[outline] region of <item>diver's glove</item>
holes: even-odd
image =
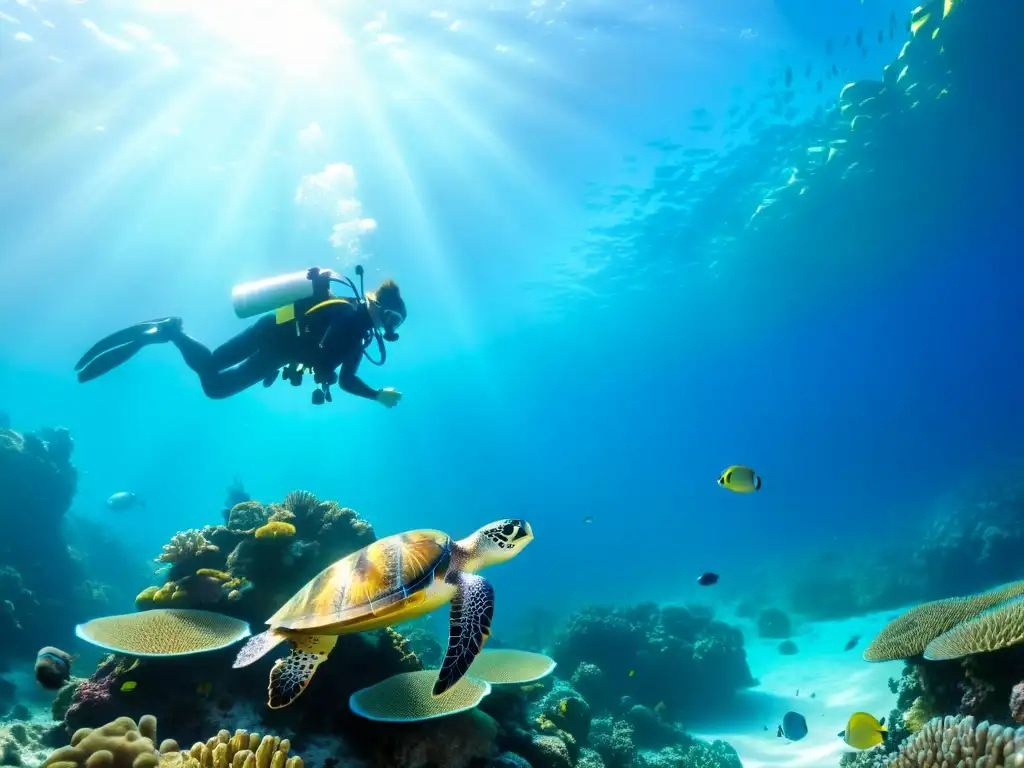
[[[389,387],[378,390],[376,397],[376,401],[388,408],[393,408],[399,403],[403,394],[392,388]]]

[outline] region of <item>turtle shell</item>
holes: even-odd
[[[383,538],[332,564],[305,585],[266,622],[273,627],[299,631],[319,629],[341,623],[370,617],[428,587],[432,582],[436,571],[450,562],[452,543],[448,535],[438,530],[416,530]]]

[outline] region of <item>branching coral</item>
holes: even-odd
[[[208,542],[204,535],[201,531],[191,529],[182,532],[176,533],[168,544],[163,546],[163,552],[157,557],[157,562],[170,563],[179,563],[185,560],[196,558],[204,554],[218,551],[218,547]]]
[[[239,729],[232,735],[224,729],[205,743],[195,743],[188,753],[179,751],[176,744],[168,741],[161,745],[160,768],[303,768],[303,761],[299,756],[288,757],[291,741],[268,735],[261,737],[259,733],[252,733]]]
[[[916,734],[901,745],[896,755],[885,764],[887,768],[939,768],[943,766],[955,766],[968,765],[978,768],[997,768],[1024,765],[1024,728],[1014,729],[990,724],[986,721],[977,726],[974,717],[957,717],[932,719]]]

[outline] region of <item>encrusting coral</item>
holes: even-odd
[[[43,764],[42,768],[303,768],[303,762],[299,756],[288,757],[290,742],[286,739],[239,730],[232,736],[226,729],[204,743],[198,742],[187,752],[181,752],[177,743],[169,738],[157,746],[157,721],[152,715],[143,715],[137,724],[130,717],[121,717],[96,729],[82,728],[75,732],[69,745],[56,750]]]
[[[260,539],[289,538],[295,535],[296,531],[295,526],[290,523],[282,521],[271,521],[266,524],[256,529],[254,533],[255,538]]]

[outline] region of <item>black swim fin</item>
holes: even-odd
[[[109,335],[93,346],[76,364],[77,377],[80,383],[92,380],[106,373],[125,362],[145,346],[169,340],[174,333],[180,332],[182,325],[181,317],[167,317],[140,323]]]

